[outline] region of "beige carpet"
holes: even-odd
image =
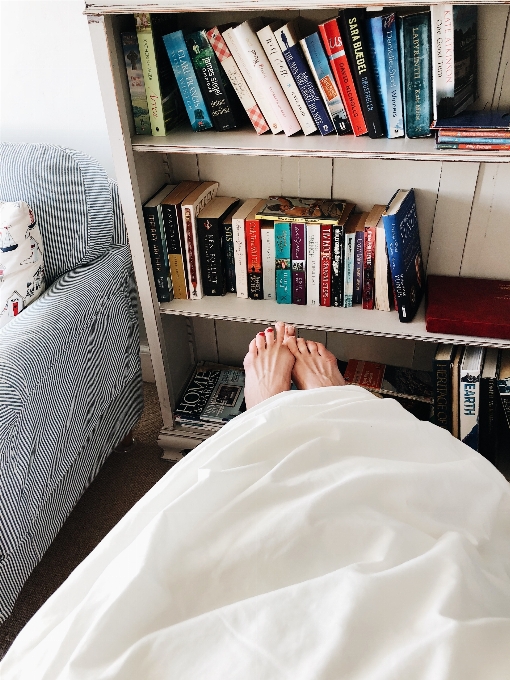
[[[146,383],[144,387],[145,407],[140,421],[134,432],[135,444],[128,452],[113,452],[94,481],[84,494],[39,564],[32,573],[22,590],[11,615],[0,627],[0,659],[4,655],[21,629],[46,600],[124,515],[171,467],[171,463],[161,459],[161,451],[156,442],[161,423],[161,417],[155,385]]]

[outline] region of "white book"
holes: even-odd
[[[376,204],[374,205],[365,222],[365,228],[375,228],[374,276],[374,308],[380,311],[390,311],[390,291],[389,286],[390,276],[384,225],[382,219],[382,215],[386,208],[385,205]]]
[[[449,10],[451,19],[452,15],[452,5],[447,5],[443,3],[436,5],[430,5],[431,19],[431,36],[432,68],[433,115],[433,119],[437,120],[437,110],[438,100],[446,95],[446,84],[445,51],[446,47],[445,40],[445,34],[446,30],[445,21],[445,9]]]
[[[307,297],[307,305],[320,306],[320,233],[321,225],[310,223],[306,225],[306,249],[307,265],[306,275]]]
[[[275,114],[268,96],[251,73],[246,64],[242,53],[239,47],[233,28],[228,28],[222,35],[230,51],[257,103],[263,115],[273,134],[281,132],[283,128]]]
[[[257,198],[252,198],[245,201],[233,215],[232,220],[235,265],[236,283],[237,297],[248,299],[248,283],[247,260],[246,248],[245,225],[245,219],[253,210],[257,206],[261,199]]]
[[[352,307],[354,282],[354,261],[355,239],[355,233],[345,233],[345,240],[344,265],[344,298],[343,307]]]
[[[269,225],[262,225],[261,230],[262,262],[263,282],[263,287],[264,299],[276,300],[275,274],[275,253],[274,224]]]
[[[268,25],[257,31],[257,35],[262,46],[286,96],[299,123],[305,135],[315,132],[317,128],[310,114],[302,96],[291,73],[273,32],[283,25],[283,21],[279,20]]]
[[[478,425],[479,403],[479,388],[485,354],[485,348],[481,347],[466,347],[460,369],[460,392],[459,397],[460,427],[460,439],[473,449],[478,450]]]
[[[268,96],[275,115],[286,135],[291,136],[302,129],[269,61],[257,36],[256,31],[262,27],[262,20],[258,18],[245,21],[233,29],[233,33],[242,54],[244,62],[251,71],[254,79]]]
[[[186,259],[190,293],[190,299],[201,299],[203,294],[199,250],[197,231],[196,218],[204,206],[216,196],[219,186],[218,182],[203,182],[190,194],[183,201],[181,206],[184,228],[184,232],[186,252]]]

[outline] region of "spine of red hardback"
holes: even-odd
[[[292,282],[292,300],[293,304],[306,305],[306,225],[303,223],[291,223],[291,260]]]
[[[363,269],[362,307],[369,310],[374,309],[374,302],[375,282],[374,278],[375,270],[374,266],[375,254],[375,245],[376,231],[375,227],[365,227],[364,234]]]
[[[248,284],[248,297],[251,299],[263,299],[262,264],[261,224],[257,218],[252,220],[246,220],[245,225],[247,256]]]
[[[331,264],[332,242],[332,226],[327,224],[321,226],[321,239],[320,250],[321,254],[320,263],[320,282],[321,306],[331,306]]]

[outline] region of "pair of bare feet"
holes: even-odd
[[[277,321],[274,328],[267,328],[265,332],[261,332],[251,341],[248,352],[244,360],[245,376],[245,393],[246,407],[249,409],[264,400],[279,393],[290,390],[292,381],[301,390],[322,387],[346,385],[338,367],[336,359],[323,344],[296,337],[294,327]]]

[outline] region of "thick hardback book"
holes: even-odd
[[[280,125],[287,136],[293,135],[302,129],[286,96],[257,36],[257,31],[263,27],[262,19],[255,18],[245,21],[233,29],[233,32],[247,68],[251,70],[253,77],[269,97],[271,105]]]
[[[320,306],[320,224],[306,224],[307,250],[307,269],[306,274],[307,296],[307,305]]]
[[[211,129],[213,124],[198,82],[182,31],[178,30],[167,34],[163,37],[164,43],[182,98],[189,119],[193,130],[198,131]]]
[[[369,213],[365,222],[364,231],[364,248],[363,271],[363,283],[362,304],[364,309],[375,309],[375,288],[376,282],[375,275],[376,259],[377,237],[378,233],[377,226],[382,220],[382,214],[386,207],[381,205],[375,205]]]
[[[510,339],[510,281],[461,277],[448,277],[432,275],[427,280],[427,305],[425,317],[427,331],[451,334]]]
[[[321,224],[320,260],[320,305],[328,307],[331,306],[331,269],[332,247],[332,224]]]
[[[357,136],[366,134],[367,130],[361,106],[353,79],[350,66],[345,51],[337,20],[332,19],[318,26],[326,54],[330,62],[331,68],[341,95],[353,132]]]
[[[370,51],[364,27],[366,12],[364,8],[347,8],[340,10],[338,21],[342,38],[351,68],[351,72],[355,82],[369,136],[373,138],[380,138],[386,134],[379,110],[377,91],[372,72]]]
[[[306,105],[299,89],[292,75],[273,32],[283,25],[283,21],[279,20],[261,28],[257,33],[257,35],[264,50],[297,119],[305,135],[315,132],[317,128]]]
[[[344,211],[341,220],[339,224],[332,225],[332,248],[331,271],[331,306],[336,307],[343,307],[344,276],[344,247],[345,237],[344,230],[347,220],[355,207],[353,203],[346,203]]]
[[[174,15],[170,14],[135,13],[137,34],[150,119],[152,135],[157,136],[164,136],[183,119],[184,111],[179,91],[168,57],[162,37],[176,28],[176,19]]]
[[[131,101],[135,130],[135,134],[151,134],[150,116],[148,107],[139,46],[136,31],[130,31],[121,33],[121,38]]]
[[[237,38],[234,33],[234,27],[229,27],[222,32],[222,36],[249,88],[269,127],[273,134],[277,134],[283,130],[275,113],[271,104],[268,93],[260,85],[258,79],[255,79],[253,74],[246,64],[243,54],[239,46]]]
[[[354,278],[353,285],[353,305],[362,304],[363,298],[363,277],[364,255],[364,246],[365,242],[364,225],[360,225],[356,228],[354,252],[354,267],[353,274]]]
[[[245,228],[247,255],[248,289],[248,298],[258,300],[263,299],[264,295],[263,290],[263,274],[261,233],[262,221],[256,215],[257,207],[246,217],[245,224]]]
[[[422,401],[432,405],[434,401],[433,376],[432,372],[418,370],[387,365],[355,359],[350,359],[344,374],[344,378],[347,383],[359,385],[374,392],[391,396],[398,396],[413,400]]]
[[[174,417],[177,422],[190,421],[200,421],[202,413],[217,384],[221,374],[221,367],[204,364],[198,364],[181,397],[174,411]]]
[[[456,349],[454,345],[450,344],[439,344],[436,351],[433,363],[434,383],[434,423],[452,433],[452,376],[453,362]]]
[[[453,5],[444,3],[431,8],[433,29],[432,48],[434,64],[433,78],[434,96],[434,119],[455,116],[465,110],[477,97],[477,5]]]
[[[456,134],[465,134],[465,130],[476,130],[478,135],[482,132],[490,130],[490,133],[485,132],[484,134],[503,134],[507,137],[510,133],[510,112],[486,111],[466,111],[453,117],[435,119],[430,127],[433,129],[442,129],[440,130],[454,129]]]
[[[261,231],[262,249],[263,288],[264,299],[275,300],[276,295],[275,247],[274,224],[267,221],[262,223]]]
[[[430,27],[430,13],[428,9],[423,9],[400,14],[399,19],[399,34],[402,76],[402,89],[404,100],[404,113],[406,136],[412,138],[430,136],[430,126],[432,119],[432,67],[430,49],[431,32]]]
[[[143,205],[142,209],[145,223],[148,244],[156,289],[158,300],[160,302],[170,302],[173,298],[172,285],[170,275],[166,238],[163,221],[161,202],[169,193],[175,189],[176,185],[165,185],[159,192]]]
[[[248,116],[256,132],[260,135],[269,130],[267,123],[249,88],[218,27],[214,27],[205,33],[224,71]]]
[[[300,40],[300,44],[318,88],[328,109],[331,118],[335,127],[337,134],[342,135],[352,133],[352,129],[342,100],[333,75],[318,32],[315,32]]]
[[[204,207],[216,196],[218,189],[218,182],[213,182],[203,182],[190,194],[184,199],[181,205],[184,227],[188,276],[190,299],[201,299],[203,296],[201,271],[196,220],[197,216]]]
[[[379,97],[380,109],[384,116],[387,138],[397,138],[404,135],[403,103],[402,99],[396,16],[395,12],[375,16],[367,19],[367,36],[372,59],[372,65],[376,87]]]
[[[274,34],[286,61],[311,115],[321,135],[327,135],[333,133],[335,129],[317,86],[308,66],[299,43],[300,37],[295,22],[290,22],[276,30]]]
[[[244,394],[245,374],[243,369],[234,367],[218,366],[220,370],[220,374],[213,390],[201,414],[201,420],[206,421],[223,424],[228,422],[241,413],[246,410],[244,399]]]
[[[265,201],[257,198],[252,198],[245,201],[234,214],[232,218],[232,222],[234,245],[235,271],[236,277],[236,289],[237,297],[248,299],[248,281],[247,258],[247,250],[245,228],[245,219],[260,205],[265,205]]]
[[[257,216],[261,219],[265,219],[278,221],[296,221],[309,223],[334,224],[342,223],[344,212],[346,208],[346,201],[340,200],[299,198],[279,196],[270,196],[266,201],[264,206],[260,210]]]
[[[385,209],[385,205],[374,205],[369,214],[368,222],[375,225],[375,250],[374,273],[375,298],[374,303],[375,309],[381,311],[390,311],[392,294],[391,289],[391,276],[388,259],[384,226],[382,219],[382,215]]]
[[[187,196],[199,186],[200,182],[190,181],[183,181],[169,194],[162,200],[161,205],[171,277],[175,299],[189,299],[189,289],[185,250],[184,224],[182,214],[181,203]]]
[[[479,395],[480,380],[485,356],[485,348],[481,347],[472,347],[470,346],[465,348],[463,359],[460,368],[460,386],[459,401],[460,423],[460,439],[474,450],[478,451],[478,429]]]
[[[420,304],[425,285],[419,230],[414,189],[397,191],[383,215],[388,254],[397,303],[399,318],[400,322],[409,322],[413,319]]]
[[[344,227],[345,237],[344,266],[344,286],[343,307],[352,307],[354,303],[354,299],[356,272],[356,234],[363,236],[365,223],[368,213],[351,213]],[[358,273],[358,288],[361,293],[362,271],[362,259],[360,259],[360,270]],[[360,242],[363,243],[363,237]],[[359,300],[361,303],[361,296]]]
[[[236,293],[237,288],[236,284],[234,243],[232,219],[238,207],[237,203],[235,208],[230,211],[220,224],[223,253],[223,259],[225,268],[226,286],[227,292]]]
[[[280,304],[290,304],[292,301],[292,286],[291,263],[291,224],[288,222],[275,222],[274,227],[275,249],[275,259],[276,277],[275,281],[276,287],[276,301]]]
[[[234,107],[237,103],[234,98],[235,94],[229,86],[229,81],[223,82],[222,74],[218,60],[207,38],[206,30],[200,30],[185,35],[185,40],[188,51],[214,127],[218,131],[224,131],[234,129],[239,125],[235,114]]]
[[[488,348],[486,354],[480,382],[479,433],[479,440],[478,451],[493,464],[497,466],[499,462],[499,442],[501,411],[501,406],[498,391],[498,383],[501,355],[501,351],[495,348]]]
[[[221,225],[223,220],[240,200],[232,197],[216,196],[199,212],[196,218],[202,280],[203,295],[222,296],[227,292],[226,275],[224,256],[224,248]]]
[[[291,241],[292,303],[302,305],[306,305],[306,223],[291,222]]]

